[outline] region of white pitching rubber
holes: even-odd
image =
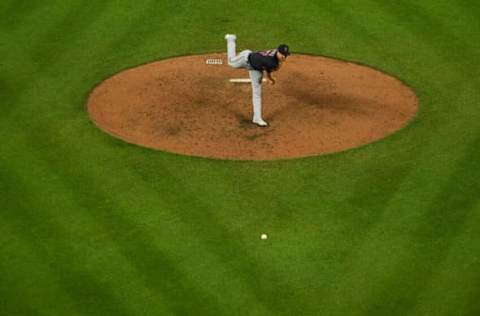
[[[228,82],[235,83],[251,83],[251,79],[249,78],[232,78],[228,80],[230,81]],[[267,81],[264,77],[262,80],[262,82],[266,82]]]

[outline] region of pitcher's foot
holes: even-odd
[[[225,40],[236,40],[236,35],[234,34],[226,34],[225,36]]]
[[[252,123],[253,121],[253,123],[258,125],[259,126],[264,127],[268,126],[268,123],[266,122],[262,119],[253,119]]]

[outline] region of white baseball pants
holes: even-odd
[[[236,68],[243,68],[248,70],[251,81],[252,90],[253,116],[253,120],[262,120],[262,106],[261,101],[262,85],[263,72],[253,69],[250,65],[248,61],[248,55],[253,51],[249,50],[245,50],[236,55],[236,44],[235,39],[231,38],[227,40],[227,49],[228,63],[231,67]]]

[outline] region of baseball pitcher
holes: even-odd
[[[261,91],[261,86],[264,73],[271,84],[275,84],[275,80],[272,76],[271,73],[278,70],[282,64],[290,54],[288,45],[282,44],[276,49],[257,52],[253,52],[250,50],[245,50],[236,55],[236,35],[232,34],[226,34],[225,38],[227,42],[227,48],[228,64],[234,68],[243,68],[248,70],[251,81],[252,89],[253,113],[253,118],[252,122],[260,126],[264,127],[268,125],[262,118]]]

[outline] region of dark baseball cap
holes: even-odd
[[[279,52],[286,57],[290,55],[290,51],[289,46],[285,44],[281,44],[281,46],[280,44],[277,50]]]

